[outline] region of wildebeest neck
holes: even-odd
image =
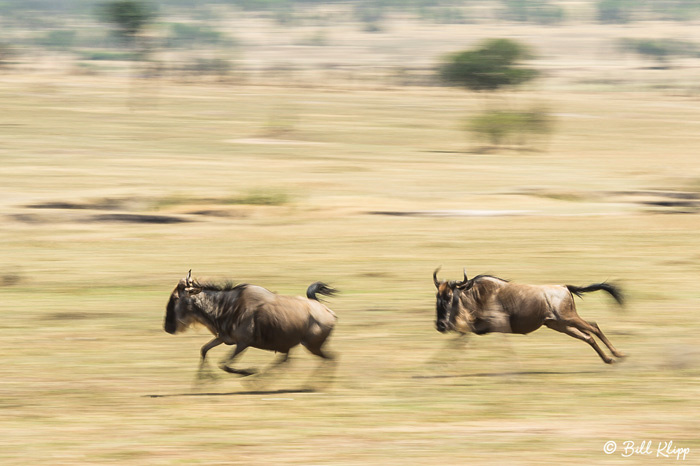
[[[200,293],[192,297],[192,310],[196,319],[213,333],[218,336],[227,337],[232,330],[238,317],[238,312],[239,308],[238,303],[241,293],[246,287],[246,285],[239,285],[234,287],[222,290],[214,288],[206,288]]]

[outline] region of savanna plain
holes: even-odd
[[[463,130],[464,118],[488,104],[490,97],[452,88],[311,82],[300,85],[132,80],[126,75],[5,74],[0,81],[1,322],[0,327],[0,460],[5,464],[523,464],[667,462],[675,459],[604,454],[606,441],[667,442],[691,449],[686,462],[700,462],[700,362],[699,323],[700,219],[696,199],[700,192],[699,137],[700,108],[697,93],[637,85],[646,77],[660,83],[668,70],[639,71],[645,65],[628,58],[601,72],[591,55],[539,63],[551,74],[525,91],[503,93],[497,99],[543,103],[554,118],[554,132],[525,151],[505,147],[486,151]],[[319,362],[301,347],[292,352],[290,366],[268,378],[246,381],[221,372],[218,380],[197,384],[198,350],[210,338],[204,328],[173,337],[161,329],[169,293],[189,269],[196,278],[254,283],[284,294],[303,294],[309,284],[320,279],[342,291],[327,302],[340,318],[328,347],[338,357],[334,383],[316,388],[310,376]],[[576,301],[581,317],[595,321],[628,358],[608,367],[587,344],[543,328],[532,334],[471,336],[461,350],[434,329],[435,300],[431,272],[441,264],[444,279],[487,272],[516,282],[587,284],[609,280],[620,285],[629,299],[622,310],[600,292]],[[262,367],[273,359],[271,353],[248,349],[239,364]],[[576,81],[570,74],[629,78],[621,83]],[[692,80],[698,64],[685,64],[672,78]],[[587,34],[580,28],[547,30],[549,35]],[[522,27],[516,33],[539,40],[539,31]],[[493,34],[493,28],[470,29],[474,38]],[[209,352],[214,362],[225,355],[221,346]],[[135,109],[126,104],[129,94],[137,96]]]

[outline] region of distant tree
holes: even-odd
[[[156,8],[149,2],[134,0],[112,0],[100,5],[98,9],[98,17],[104,22],[114,25],[116,35],[130,46],[135,46],[141,33],[147,24],[153,21],[156,16]]]
[[[518,42],[508,39],[490,39],[485,41],[476,49],[459,52],[447,56],[439,67],[438,71],[441,78],[448,85],[463,87],[477,91],[494,91],[502,88],[516,86],[531,80],[538,76],[538,71],[520,66],[520,62],[531,57],[528,48]]]
[[[561,23],[565,17],[565,11],[561,6],[555,5],[545,0],[500,0],[503,8],[499,13],[499,16],[506,20],[521,22],[528,22],[547,25],[552,25]]]
[[[382,28],[381,23],[384,19],[385,13],[384,7],[380,4],[375,4],[374,2],[358,3],[354,9],[354,16],[360,21],[364,23],[364,32],[381,32]]]
[[[150,51],[150,43],[141,35],[146,26],[156,18],[156,9],[150,2],[135,0],[111,0],[100,5],[98,9],[98,17],[104,22],[112,24],[115,28],[115,33],[123,42],[128,47],[132,49],[138,61],[145,61]],[[132,83],[128,100],[129,107],[133,109],[139,100],[135,97],[137,80],[136,62],[132,70]]]
[[[669,62],[672,57],[677,56],[686,56],[695,57],[700,56],[700,51],[696,43],[673,39],[622,39],[619,46],[624,50],[628,50],[644,57],[656,60],[660,68],[665,68],[669,67]]]
[[[637,6],[635,0],[601,0],[596,3],[597,17],[598,21],[602,23],[622,24],[631,22]]]
[[[41,46],[55,50],[69,50],[75,43],[77,34],[75,30],[52,30],[37,39],[37,43]]]
[[[444,58],[438,70],[441,78],[446,84],[476,91],[494,92],[504,88],[514,87],[534,79],[539,74],[536,70],[523,67],[520,63],[533,56],[525,45],[509,39],[491,39],[483,42],[476,48],[452,54]],[[497,109],[483,112],[470,117],[464,129],[473,134],[476,139],[480,139],[488,143],[493,147],[502,147],[509,145],[519,148],[525,148],[531,135],[547,136],[552,130],[551,120],[548,114],[542,110],[518,111]]]
[[[10,59],[15,53],[14,49],[8,44],[4,43],[0,43],[0,70],[6,68],[8,64],[8,59]]]

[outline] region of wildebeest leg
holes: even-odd
[[[325,352],[319,347],[312,346],[308,346],[304,345],[311,353],[320,357],[324,359],[325,360],[333,360],[334,356],[330,354]]]
[[[260,373],[261,376],[270,375],[273,371],[289,361],[289,352],[282,352],[279,357],[278,357],[266,368]]]
[[[503,343],[501,347],[505,349],[507,355],[506,360],[507,362],[512,356],[512,360],[514,361],[518,371],[520,371],[522,366],[520,360],[516,351],[511,343],[507,333],[501,333],[501,339]]]
[[[605,354],[591,335],[580,330],[575,327],[568,325],[568,322],[553,320],[546,320],[544,323],[547,327],[586,342],[594,349],[605,363],[611,364],[615,361]]]
[[[275,381],[279,378],[275,376],[276,370],[289,361],[289,352],[282,352],[277,358],[265,368],[259,372],[256,376],[244,378],[241,382],[247,389],[258,391],[261,390],[266,389],[271,381]]]
[[[573,319],[572,323],[577,328],[588,333],[592,333],[598,337],[609,349],[613,355],[619,358],[622,358],[626,356],[625,354],[615,349],[614,347],[600,329],[596,322],[592,322],[586,321],[579,317],[578,319]]]
[[[436,351],[434,355],[424,363],[428,366],[446,365],[445,359],[448,359],[449,363],[454,363],[456,360],[455,352],[463,350],[468,342],[468,338],[466,333],[460,333],[454,338],[447,340],[444,346]]]
[[[206,361],[206,355],[211,349],[224,343],[223,341],[218,338],[214,338],[203,346],[200,351],[201,357],[199,369],[197,376],[198,379],[215,378],[215,376],[211,372]]]
[[[249,346],[245,344],[238,343],[233,351],[227,359],[219,365],[220,369],[221,369],[229,373],[236,374],[244,376],[248,376],[252,375],[256,373],[256,371],[251,369],[236,369],[231,367],[230,368],[228,364],[232,363],[236,357],[237,357]]]
[[[324,360],[319,367],[313,372],[307,381],[306,386],[312,386],[312,381],[316,380],[321,374],[325,375],[326,382],[321,384],[321,388],[325,388],[332,384],[335,376],[336,362],[336,357],[328,352],[322,350],[321,346],[302,343],[311,353],[320,357]]]

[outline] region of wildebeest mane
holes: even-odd
[[[231,291],[238,287],[245,287],[247,284],[237,284],[232,281],[228,281],[221,283],[210,282],[206,282],[200,283],[198,282],[195,284],[203,290],[212,291]]]
[[[485,279],[490,279],[506,283],[509,281],[492,275],[485,274],[481,274],[472,278],[468,283],[464,292],[466,299],[471,301],[478,307],[484,306],[489,297],[493,294],[494,290],[500,286],[492,281]]]
[[[196,284],[204,291],[216,293],[211,298],[214,304],[212,313],[207,315],[210,320],[219,333],[225,334],[228,333],[239,316],[240,307],[241,303],[239,299],[242,293],[248,286],[247,284],[236,284],[232,282],[217,283],[211,282],[206,282]]]
[[[509,282],[509,280],[508,280],[491,275],[487,274],[481,274],[472,278],[471,281],[477,282],[478,281],[484,278],[490,278],[504,282]]]

